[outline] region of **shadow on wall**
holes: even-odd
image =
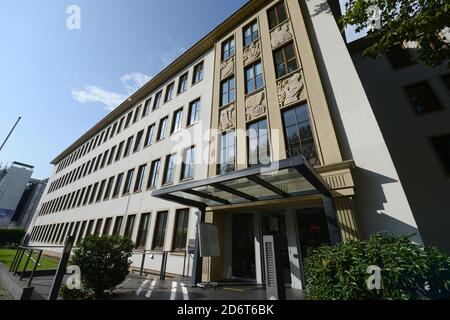
[[[412,240],[418,243],[423,243],[417,228],[397,219],[392,216],[385,213],[385,206],[388,201],[385,196],[383,186],[392,183],[396,183],[399,181],[362,168],[356,168],[354,171],[354,177],[356,188],[356,195],[355,199],[359,224],[363,238],[367,238],[372,233],[380,231],[387,231],[396,235],[413,235]],[[403,212],[392,212],[393,215],[400,216]]]
[[[328,1],[324,1],[319,4],[316,5],[314,9],[314,13],[310,15],[314,17],[323,13],[331,13],[331,9],[328,3]],[[336,0],[330,0],[333,1],[338,1]],[[308,3],[308,0],[307,1]]]

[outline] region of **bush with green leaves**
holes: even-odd
[[[304,264],[306,277],[308,297],[313,300],[318,300],[401,299],[450,299],[450,257],[437,249],[420,246],[411,242],[410,237],[406,236],[397,237],[387,233],[375,233],[366,241],[354,240],[332,246],[325,246],[309,251]],[[371,275],[368,271],[368,266],[378,266],[381,270],[381,289],[368,289],[367,280]]]
[[[69,289],[67,285],[63,284],[65,285],[62,285],[59,292],[59,296],[64,300],[83,300],[87,299],[88,295],[88,291],[87,293],[84,289]]]
[[[26,232],[23,228],[0,228],[0,244],[1,246],[12,245],[16,245],[20,244]]]
[[[79,266],[81,271],[81,280],[83,289],[94,294],[95,297],[100,297],[107,291],[111,292],[120,284],[124,281],[129,272],[129,267],[131,263],[129,259],[132,255],[134,244],[129,238],[116,236],[108,237],[90,236],[85,238],[74,252],[72,259],[72,264]]]

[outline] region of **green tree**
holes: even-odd
[[[72,263],[80,267],[81,273],[81,280],[83,289],[89,292],[93,292],[95,297],[99,297],[103,295],[105,291],[111,292],[120,284],[124,281],[129,272],[129,267],[131,263],[130,258],[134,248],[134,243],[128,238],[115,236],[109,237],[89,236],[84,239],[74,253],[72,259]]]
[[[365,29],[369,29],[367,36],[371,44],[362,54],[374,58],[387,51],[395,45],[404,41],[415,41],[419,47],[418,52],[418,60],[430,66],[437,66],[446,61],[450,60],[450,45],[443,35],[442,30],[449,30],[450,24],[450,0],[347,0],[345,13],[340,20],[341,27],[344,28],[349,25],[355,25],[357,33]],[[380,23],[379,28],[371,28],[374,24],[372,6],[376,6],[380,9],[378,13]],[[447,66],[450,68],[450,61]]]

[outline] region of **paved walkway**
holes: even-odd
[[[9,294],[0,286],[0,300],[11,300],[11,298]]]

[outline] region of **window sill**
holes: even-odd
[[[282,81],[288,78],[293,75],[293,74],[302,70],[303,70],[302,68],[298,67],[298,68],[278,78],[276,78],[276,80],[277,82]]]

